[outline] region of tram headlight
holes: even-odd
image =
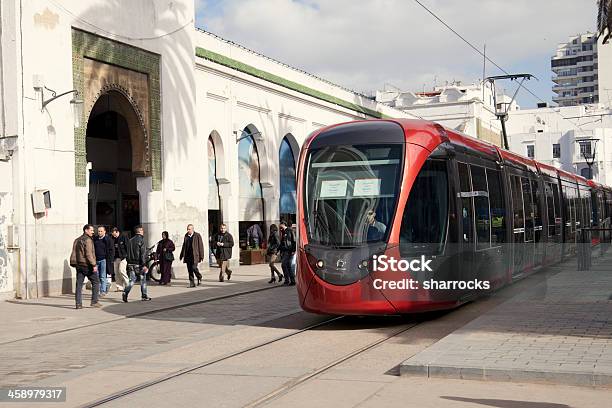
[[[359,263],[358,268],[361,269],[367,269],[369,265],[369,261],[367,260],[363,260]]]
[[[323,260],[318,260],[316,263],[316,267],[320,269],[324,268],[325,264]]]

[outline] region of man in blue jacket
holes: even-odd
[[[100,283],[100,297],[104,297],[108,293],[107,268],[107,264],[113,261],[114,255],[114,248],[109,236],[106,233],[106,228],[103,226],[99,226],[97,230],[97,235],[94,239],[94,245],[97,267]]]

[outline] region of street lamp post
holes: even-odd
[[[576,143],[578,143],[580,148],[580,152],[586,163],[589,169],[588,179],[593,179],[593,172],[592,167],[595,161],[596,155],[596,146],[599,139],[590,138],[588,139],[584,139],[576,140]],[[586,147],[584,148],[581,146],[589,146],[588,153]]]

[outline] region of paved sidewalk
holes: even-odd
[[[141,302],[138,284],[132,289],[128,303],[123,303],[121,299],[122,292],[116,292],[114,283],[107,297],[100,299],[104,307],[100,309],[89,308],[91,290],[84,290],[84,309],[75,311],[75,302],[73,294],[27,300],[11,300],[0,302],[0,345],[55,332],[59,332],[137,316],[158,310],[162,310],[213,298],[231,295],[240,292],[265,289],[271,286],[266,283],[269,278],[269,269],[267,264],[235,267],[231,280],[222,283],[217,280],[218,268],[200,268],[204,278],[200,287],[190,288],[188,279],[179,272],[185,268],[177,268],[179,274],[172,282],[172,286],[159,286],[156,282],[149,283],[148,291],[153,300],[149,302]]]
[[[594,260],[591,271],[576,271],[576,260],[572,259],[548,269],[559,272],[509,300],[402,363],[399,369],[402,375],[463,379],[524,382],[548,382],[571,385],[612,387],[612,249],[602,257]]]

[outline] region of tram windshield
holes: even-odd
[[[309,154],[307,164],[305,202],[305,216],[309,242],[339,248],[350,248],[369,243],[385,242],[388,237],[398,196],[403,153],[403,144],[390,145],[377,145],[331,146],[313,150]]]

